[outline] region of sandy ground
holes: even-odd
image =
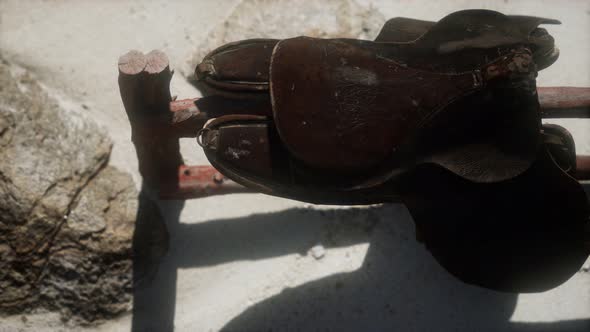
[[[427,331],[431,330],[478,331],[520,330],[531,331],[590,331],[590,274],[581,271],[557,289],[539,294],[507,294],[492,292],[463,284],[448,276],[413,238],[413,226],[405,208],[394,205],[367,209],[324,207],[314,207],[297,202],[255,194],[242,194],[180,202],[163,202],[171,233],[171,248],[155,276],[136,300],[135,313],[87,330],[110,331],[130,331],[132,324],[136,330],[166,330],[173,325],[177,331],[215,331],[227,325],[240,331],[239,325],[256,330],[272,326],[278,331],[296,326],[311,330],[382,330],[396,328],[403,331]],[[62,92],[107,130],[115,143],[111,164],[131,173],[139,186],[140,181],[128,123],[121,103],[117,86],[117,58],[132,48],[144,51],[160,49],[167,53],[174,68],[179,68],[172,82],[172,93],[180,98],[199,96],[199,92],[186,82],[196,45],[200,45],[214,28],[219,27],[243,0],[146,1],[35,1],[1,0],[0,5],[0,49],[3,56],[34,72],[44,84]],[[557,18],[565,24],[549,28],[561,50],[560,61],[539,75],[539,85],[590,86],[590,1],[422,1],[358,0],[359,5],[377,12],[385,18],[400,16],[436,20],[453,11],[466,8],[488,8],[511,14],[523,14]],[[12,317],[0,323],[0,331],[70,330],[53,314],[38,314],[26,318]],[[560,121],[573,132],[580,151],[590,153],[590,124],[586,121]],[[183,153],[190,164],[203,164],[207,161],[191,140],[183,140]],[[324,254],[312,249],[316,244],[325,247]],[[304,7],[311,2],[295,1]]]

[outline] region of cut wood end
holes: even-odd
[[[141,52],[136,50],[132,50],[125,54],[120,57],[118,62],[118,66],[120,73],[131,75],[135,75],[141,73],[145,68],[147,64],[147,57]]]
[[[169,68],[169,60],[165,53],[159,50],[153,50],[146,55],[147,62],[144,70],[149,74],[157,74],[162,72]]]

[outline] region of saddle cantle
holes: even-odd
[[[437,22],[397,18],[388,21],[375,41],[299,37],[285,40],[257,39],[228,44],[209,53],[195,71],[207,96],[197,103],[213,118],[200,130],[199,141],[213,166],[236,182],[268,194],[321,204],[367,204],[387,202],[404,202],[412,214],[419,232],[427,247],[445,268],[464,281],[500,290],[535,291],[551,288],[564,281],[576,271],[588,255],[582,235],[588,222],[588,208],[583,190],[571,177],[575,169],[573,141],[564,129],[542,124],[535,82],[537,71],[552,64],[559,57],[553,39],[539,24],[558,24],[555,20],[522,16],[508,16],[487,10],[468,10],[451,14]],[[559,212],[550,205],[561,201],[568,210]],[[519,263],[510,265],[510,254]]]

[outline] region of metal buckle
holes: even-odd
[[[203,148],[205,148],[205,145],[202,138],[205,134],[211,130],[211,129],[207,127],[202,127],[197,133],[196,138],[197,144]]]

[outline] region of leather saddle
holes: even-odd
[[[540,291],[556,286],[574,274],[590,253],[584,242],[584,229],[588,223],[588,204],[583,189],[571,176],[575,170],[575,148],[570,135],[563,128],[542,125],[535,83],[537,71],[552,64],[559,57],[553,39],[539,24],[558,24],[555,20],[522,16],[508,16],[487,10],[468,10],[451,14],[437,22],[397,18],[388,21],[375,41],[299,37],[285,40],[257,39],[231,43],[211,52],[195,70],[206,96],[197,103],[212,118],[199,132],[199,141],[212,165],[234,181],[268,194],[320,204],[368,204],[388,202],[404,202],[415,220],[420,237],[439,262],[450,272],[464,281],[495,289],[513,291]]]

